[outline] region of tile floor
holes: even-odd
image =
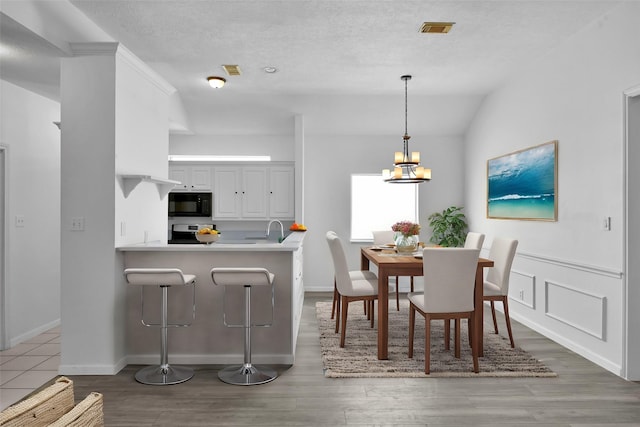
[[[54,328],[12,348],[0,352],[0,411],[16,402],[58,375],[58,369],[60,361],[60,328]]]

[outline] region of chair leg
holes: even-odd
[[[431,334],[431,329],[430,325],[431,323],[431,319],[427,313],[425,316],[425,374],[430,374],[430,356]]]
[[[468,328],[468,335],[469,347],[471,347],[473,346],[472,335],[472,326],[473,324],[471,320],[469,318],[467,322]]]
[[[410,288],[411,292],[414,292],[414,276],[410,276]]]
[[[334,286],[333,297],[332,306],[331,319],[334,319],[334,317],[336,310],[337,305],[339,297],[339,295],[337,289],[337,284],[334,278]]]
[[[412,358],[413,356],[414,333],[415,321],[415,317],[416,311],[413,305],[413,304],[410,303],[409,324],[409,333],[408,354],[408,358]]]
[[[503,302],[504,312],[507,328],[511,346],[511,348],[514,348],[515,346],[513,338],[508,307],[508,300],[507,302],[508,297],[504,295],[502,302]]]
[[[474,345],[473,347],[472,345],[472,352],[473,362],[474,372],[477,373],[479,372],[478,355],[478,346]],[[470,317],[468,321],[470,325],[474,324],[475,316],[474,312],[472,312]],[[472,329],[471,327],[469,331],[471,335],[476,333]],[[473,341],[475,341],[475,336],[474,334]]]
[[[494,326],[495,334],[498,334],[498,329],[496,317],[494,302],[492,299],[490,302],[493,320]]]
[[[341,348],[344,348],[345,344],[346,328],[347,324],[348,306],[348,302],[347,298],[343,296],[342,299],[342,316],[341,314],[342,319],[340,345]]]
[[[444,342],[445,350],[449,351],[450,347],[450,320],[448,319],[444,319]]]
[[[337,292],[336,303],[336,322],[335,333],[339,332],[340,323],[341,311],[341,302],[342,296],[338,293]]]
[[[454,338],[455,342],[454,343],[454,356],[459,359],[460,357],[460,349],[461,345],[460,341],[460,319],[456,318],[454,322],[454,329],[455,327]]]
[[[397,311],[399,311],[399,279],[397,275],[396,277],[396,301]]]

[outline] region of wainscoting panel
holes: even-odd
[[[535,275],[519,271],[512,268],[509,285],[509,298],[531,309],[535,310]]]
[[[605,337],[604,330],[606,310],[606,297],[580,290],[570,286],[549,281],[545,281],[545,314],[550,317],[590,335],[604,341]]]

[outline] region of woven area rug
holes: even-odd
[[[457,360],[453,354],[453,320],[451,324],[451,350],[444,351],[443,321],[432,321],[431,364],[431,373],[427,376],[424,372],[424,318],[417,313],[414,343],[414,357],[410,360],[407,355],[408,347],[408,325],[409,305],[407,300],[401,301],[399,313],[395,308],[395,301],[390,305],[389,316],[389,335],[388,360],[377,360],[377,320],[372,329],[363,312],[363,303],[350,303],[345,348],[339,348],[339,334],[335,333],[335,320],[331,319],[331,302],[316,302],[316,312],[319,325],[321,349],[325,376],[335,378],[415,377],[554,377],[558,376],[542,363],[520,348],[512,349],[507,338],[494,334],[492,325],[489,333],[485,324],[484,347],[484,356],[479,359],[479,374],[474,373],[471,351],[468,345],[467,324],[463,321],[461,327],[461,357]]]

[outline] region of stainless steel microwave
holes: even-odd
[[[212,193],[192,192],[169,192],[168,211],[168,217],[212,217]]]

